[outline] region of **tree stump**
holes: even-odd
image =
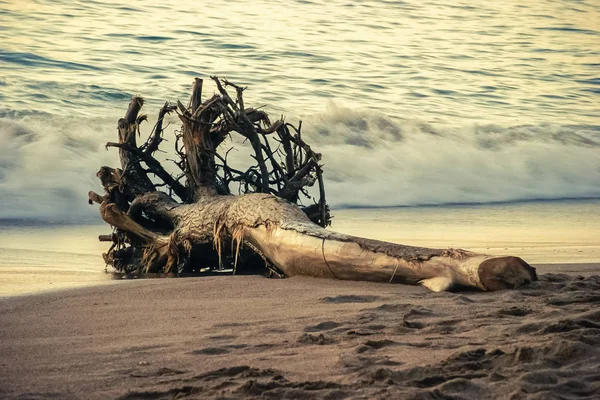
[[[213,76],[218,93],[202,101],[203,81],[196,77],[188,105],[166,103],[159,112],[157,122],[145,143],[138,146],[136,139],[145,116],[139,113],[145,101],[139,97],[132,98],[125,116],[118,121],[118,142],[108,142],[106,146],[119,148],[120,168],[102,167],[97,174],[106,194],[89,193],[89,201],[99,203],[101,217],[114,228],[113,234],[100,236],[99,240],[113,243],[103,256],[106,263],[122,273],[139,275],[151,273],[200,274],[228,270],[239,273],[260,265],[272,276],[283,277],[302,275],[326,278],[421,284],[435,291],[466,287],[490,290],[514,288],[536,280],[535,270],[519,257],[496,257],[454,249],[442,250],[408,246],[340,234],[327,229],[332,220],[326,200],[321,156],[303,140],[300,121],[297,127],[280,119],[272,122],[264,111],[244,106],[244,88]],[[175,133],[175,163],[181,172],[176,176],[171,175],[154,156],[164,139],[163,120],[168,113],[177,113],[182,125]],[[223,141],[231,135],[239,135],[251,145],[254,164],[243,170],[230,167]],[[313,198],[308,188],[318,185],[318,197]],[[231,97],[226,88],[232,88],[236,96]],[[303,201],[313,203],[301,206]]]

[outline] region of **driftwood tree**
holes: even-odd
[[[518,257],[495,257],[454,249],[441,250],[407,246],[345,235],[326,229],[330,222],[320,162],[321,156],[306,143],[301,134],[301,123],[296,127],[281,119],[272,122],[264,111],[245,106],[242,87],[212,76],[218,93],[202,101],[203,80],[196,78],[187,108],[179,101],[174,105],[166,103],[159,112],[158,119],[146,143],[137,145],[140,124],[147,118],[139,113],[144,101],[139,97],[133,98],[125,115],[118,123],[118,142],[109,142],[106,146],[119,148],[121,168],[102,167],[97,174],[105,190],[105,195],[89,192],[90,203],[99,202],[101,217],[114,228],[113,234],[100,236],[100,240],[113,242],[110,249],[103,255],[106,263],[123,273],[209,273],[216,270],[233,269],[234,273],[260,264],[272,275],[283,277],[302,275],[328,278],[421,284],[437,291],[462,286],[493,290],[515,287],[536,280],[535,270]],[[155,155],[163,141],[165,115],[176,112],[183,126],[175,134],[176,165],[180,172],[176,177],[165,170]],[[230,135],[238,135],[251,145],[253,164],[244,170],[233,168],[221,146]],[[318,184],[318,199],[313,199],[307,188]],[[300,208],[301,199],[313,200],[313,204]],[[226,88],[236,93],[232,98]]]

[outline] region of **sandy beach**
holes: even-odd
[[[600,329],[598,264],[537,265],[540,281],[519,290],[494,292],[433,293],[422,287],[300,278],[273,280],[257,276],[217,277],[125,281],[109,285],[4,299],[0,303],[0,397],[10,399],[142,399],[205,398],[340,399],[350,398],[429,399],[510,399],[598,398],[600,394]]]
[[[362,399],[511,399],[598,398],[600,317],[597,311],[600,263],[598,200],[587,201],[459,207],[336,210],[335,230],[400,243],[433,247],[461,247],[481,253],[519,255],[536,267],[541,280],[520,290],[497,292],[432,293],[423,287],[303,278],[276,280],[255,276],[221,276],[175,279],[116,280],[106,273],[99,255],[107,246],[96,241],[97,235],[108,232],[105,225],[4,226],[0,233],[0,399],[205,399],[215,398]]]
[[[320,0],[243,2],[0,0],[0,400],[309,399],[521,400],[600,399],[600,5],[600,1],[342,1]],[[489,289],[517,286],[517,290],[442,292],[387,282],[420,282],[439,290],[462,285]],[[270,279],[247,271],[263,263],[290,279]],[[361,282],[310,278],[316,276],[365,280]]]

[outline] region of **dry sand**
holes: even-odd
[[[254,276],[143,280],[0,300],[0,399],[105,399],[240,398],[301,399],[388,398],[393,399],[600,398],[600,280],[598,264],[573,264],[556,266],[538,266],[540,281],[519,290],[498,292],[433,293],[419,287],[299,278],[272,280]]]

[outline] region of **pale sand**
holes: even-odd
[[[357,209],[334,210],[333,230],[344,233],[409,245],[437,248],[461,248],[487,254],[519,256],[531,264],[564,263],[597,263],[600,259],[600,216],[598,212],[600,200],[543,202],[460,206]],[[38,293],[59,289],[110,283],[111,275],[105,274],[101,255],[110,244],[97,242],[97,235],[112,232],[107,225],[80,225],[4,226],[0,225],[0,297]]]
[[[391,226],[384,221],[373,220],[353,222],[359,215],[350,215],[347,219],[336,223],[336,229],[345,233],[410,245],[435,248],[461,248],[485,254],[519,256],[531,264],[594,264],[600,260],[600,223],[598,229],[585,229],[550,227],[519,229],[515,227],[490,229],[486,227],[447,226],[428,221],[425,227],[393,221]],[[8,231],[6,235],[0,235],[0,298],[18,295],[34,294],[53,290],[114,283],[111,272],[106,273],[100,254],[108,249],[108,244],[96,242],[97,234],[106,233],[106,226],[75,226],[70,228],[58,227],[22,229],[23,233]],[[57,237],[66,237],[65,241],[57,241]],[[81,253],[73,253],[75,248]],[[347,213],[356,210],[343,210]]]
[[[421,287],[301,278],[270,280],[256,276],[220,277],[126,281],[115,284],[0,300],[0,399],[62,399],[279,398],[326,399],[361,398],[475,399],[494,398],[600,398],[600,276],[589,276],[600,271],[600,264],[538,265],[541,281],[520,290],[491,293],[473,292],[435,294]],[[562,271],[583,276],[545,274]]]

